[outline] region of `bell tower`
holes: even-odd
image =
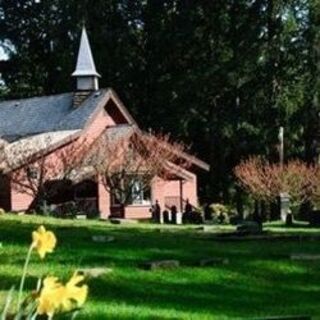
[[[91,49],[87,34],[85,27],[83,27],[82,31],[80,44],[77,61],[76,68],[74,72],[72,73],[72,77],[76,77],[76,91],[95,91],[99,90],[99,79],[101,76],[97,73],[95,65],[93,58]]]

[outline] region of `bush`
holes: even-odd
[[[317,175],[320,175],[319,170],[319,166],[313,166],[298,160],[293,160],[283,165],[270,163],[258,157],[252,157],[245,161],[243,161],[233,170],[241,186],[258,201],[265,201],[271,203],[275,203],[281,193],[288,193],[290,197],[291,209],[309,201],[313,201],[314,196],[312,195],[316,194],[315,187],[319,185]]]
[[[203,223],[202,211],[193,211],[191,212],[187,212],[183,213],[183,221],[184,225],[186,223],[195,224],[199,224]]]
[[[213,220],[221,224],[225,224],[230,222],[231,210],[226,206],[222,204],[218,203],[214,203],[209,206],[212,212]]]

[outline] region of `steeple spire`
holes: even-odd
[[[72,76],[77,78],[77,90],[82,90],[86,91],[99,90],[98,82],[98,78],[101,76],[97,72],[93,58],[90,45],[85,27],[83,27],[81,37],[80,45],[78,55],[76,68],[72,75]]]

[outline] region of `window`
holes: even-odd
[[[132,199],[131,203],[134,204],[150,204],[150,189],[149,187],[146,191],[143,187],[143,185],[141,181],[137,180],[133,182],[131,193],[131,199]]]
[[[130,182],[130,185],[126,194],[122,194],[122,197],[121,196],[120,192],[118,190],[114,190],[111,195],[111,200],[113,205],[119,205],[122,203],[118,200],[122,198],[123,198],[123,199],[127,199],[127,204],[132,205],[130,204],[137,205],[150,205],[151,201],[151,189],[149,188],[144,188],[144,186],[142,182],[137,179],[134,179],[136,180]]]

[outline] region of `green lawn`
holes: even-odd
[[[50,274],[66,279],[79,267],[110,267],[114,271],[97,279],[89,280],[90,293],[88,301],[78,319],[254,319],[265,316],[304,314],[310,314],[315,319],[320,319],[320,273],[319,262],[292,262],[286,256],[291,253],[320,253],[319,241],[307,241],[281,240],[267,241],[216,242],[197,231],[192,227],[166,227],[161,233],[158,226],[148,225],[116,226],[104,222],[86,221],[60,220],[48,218],[20,216],[0,216],[0,241],[3,245],[0,249],[0,297],[2,301],[6,292],[13,284],[18,284],[27,248],[30,242],[30,233],[41,223],[56,233],[59,242],[55,252],[42,261],[34,254],[30,268],[30,275],[27,282],[27,289],[35,288],[37,276]],[[155,271],[145,271],[138,268],[139,263],[152,259],[179,259],[183,266],[175,270]],[[210,267],[196,267],[198,259],[211,257],[229,257],[229,265]],[[115,238],[115,242],[105,243],[92,243],[91,235],[104,234]],[[291,231],[302,233],[307,232],[318,233],[320,230],[301,227]],[[269,227],[274,231],[285,231],[276,224]]]

